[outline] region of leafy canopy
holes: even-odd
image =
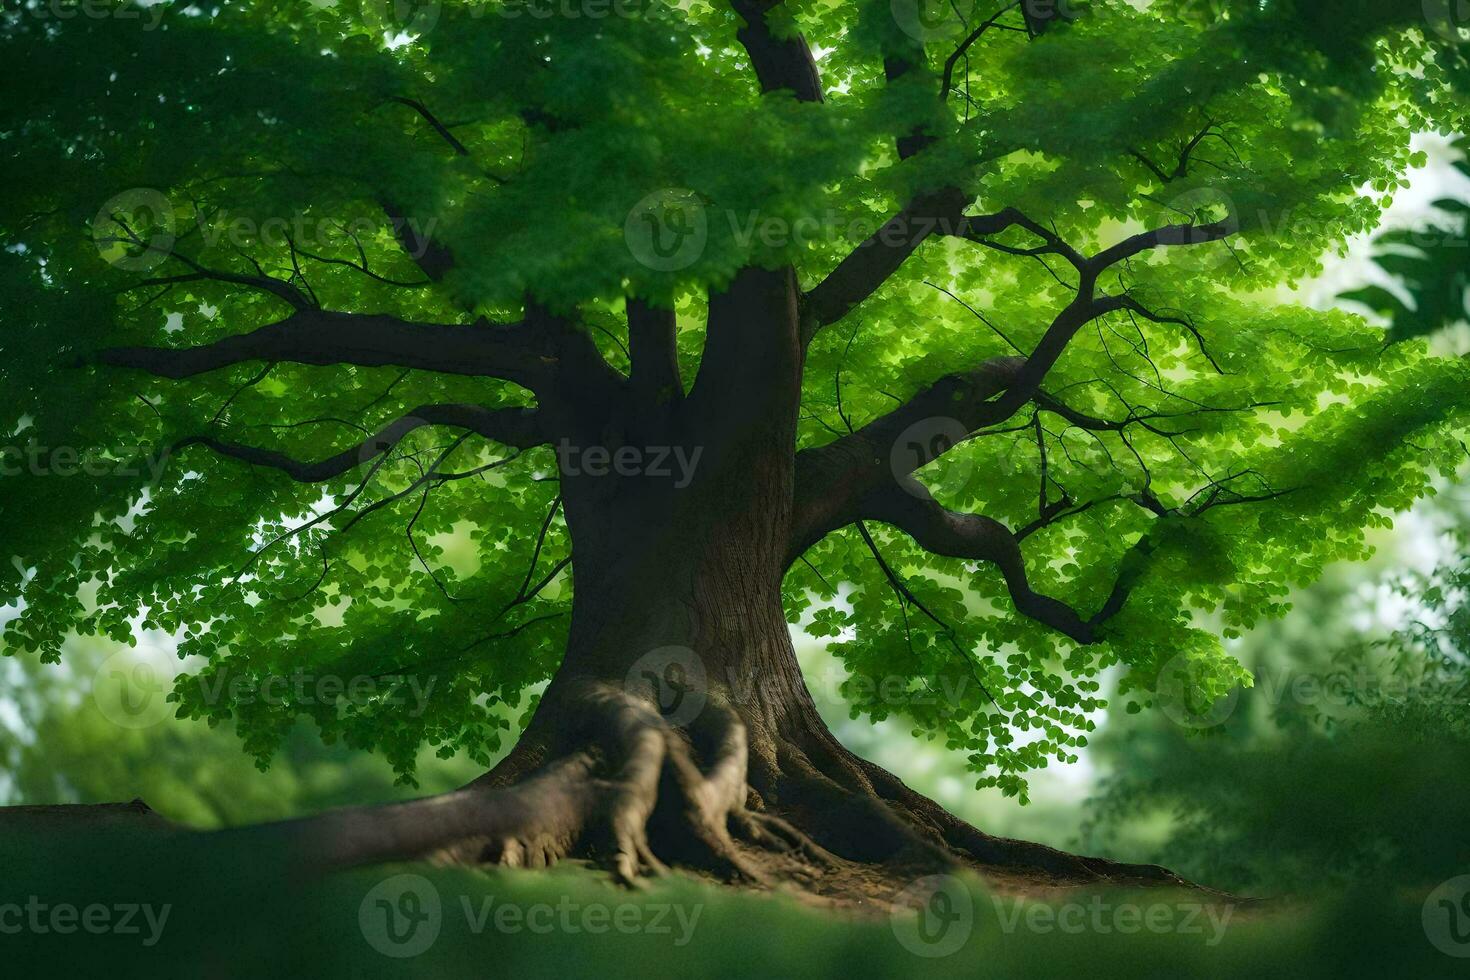
[[[325,738],[383,752],[407,777],[421,743],[486,760],[510,725],[504,709],[556,670],[572,591],[551,446],[517,448],[436,424],[318,484],[182,442],[204,435],[321,461],[427,403],[529,406],[528,392],[506,381],[404,368],[247,362],[179,381],[89,363],[102,347],[199,345],[279,321],[291,303],[433,323],[515,319],[526,297],[576,315],[607,361],[627,370],[626,296],[678,309],[678,356],[689,378],[701,358],[706,297],[746,266],[792,264],[808,289],[917,193],[961,185],[980,211],[1016,208],[1084,254],[1162,224],[1227,222],[1229,238],[1159,247],[1112,267],[1099,287],[1140,304],[1097,318],[1075,336],[1042,387],[1073,415],[1032,402],[917,474],[946,506],[1021,527],[1031,585],[1090,613],[1124,574],[1133,588],[1099,643],[1077,644],[1018,612],[990,563],[936,557],[882,524],[830,533],[787,576],[786,608],[866,679],[901,676],[915,694],[943,686],[949,697],[854,702],[875,718],[896,709],[970,759],[984,784],[1022,793],[1025,771],[1070,755],[1094,727],[1103,670],[1122,664],[1130,708],[1147,701],[1162,666],[1183,654],[1199,696],[1226,690],[1245,675],[1218,643],[1270,614],[1328,562],[1364,554],[1364,535],[1458,463],[1468,370],[1353,317],[1278,301],[1351,235],[1369,230],[1412,166],[1408,132],[1463,130],[1465,63],[1456,24],[1390,0],[1182,1],[954,5],[963,17],[905,1],[779,3],[766,19],[776,38],[804,36],[817,53],[825,101],[760,92],[737,33],[745,22],[725,3],[569,3],[337,3],[165,3],[61,20],[42,4],[6,10],[0,43],[0,119],[2,427],[12,448],[0,508],[7,534],[0,600],[17,605],[3,644],[52,655],[72,632],[131,640],[140,625],[176,632],[193,673],[177,687],[180,714],[236,721],[248,748],[265,760],[299,714],[311,715]],[[934,235],[874,294],[816,338],[808,354],[799,445],[822,446],[946,375],[1033,347],[1073,292],[1069,269],[1015,227],[983,244]],[[648,197],[678,200],[702,221],[702,246],[670,267],[630,244]],[[268,677],[299,672],[380,679],[361,697],[251,697]],[[424,711],[403,712],[391,678],[435,683]],[[428,238],[454,255],[453,268],[434,278]],[[899,156],[895,136],[927,133],[924,152]],[[95,465],[61,480],[67,446]],[[884,71],[898,52],[919,70]]]

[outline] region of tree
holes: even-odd
[[[1130,711],[1146,703],[1165,664],[1184,665],[1192,695],[1207,698],[1245,678],[1218,639],[1248,627],[1330,560],[1363,553],[1363,533],[1458,461],[1468,372],[1349,316],[1279,304],[1268,293],[1314,272],[1321,254],[1367,228],[1411,164],[1405,130],[1464,126],[1454,87],[1465,71],[1456,23],[1384,1],[958,5],[964,16],[908,3],[734,3],[197,5],[61,19],[27,8],[5,20],[5,115],[5,387],[9,424],[4,597],[19,606],[5,645],[52,655],[69,630],[130,638],[137,624],[173,631],[193,664],[170,694],[182,716],[235,721],[248,749],[265,759],[296,717],[312,716],[325,739],[384,752],[405,775],[422,743],[487,761],[506,726],[502,709],[532,691],[535,710],[512,752],[474,785],[427,801],[324,815],[260,832],[324,868],[436,852],[530,866],[591,852],[628,880],[672,862],[757,881],[857,862],[1018,867],[1070,878],[1159,875],[986,836],[839,745],[816,714],[791,648],[789,622],[834,640],[859,711],[900,715],[970,760],[982,785],[1021,795],[1026,772],[1083,744],[1100,709],[1098,673],[1120,664]]]
[[[1423,887],[1466,861],[1466,847],[1448,823],[1470,791],[1463,776],[1470,753],[1465,703],[1470,687],[1465,654],[1464,561],[1458,560],[1429,574],[1392,572],[1354,583],[1347,573],[1305,592],[1290,630],[1286,624],[1256,632],[1242,657],[1266,660],[1263,682],[1218,710],[1192,717],[1175,712],[1173,720],[1098,741],[1116,775],[1104,781],[1089,807],[1085,840],[1160,860],[1197,879],[1244,894],[1340,893],[1351,888]],[[1365,581],[1403,603],[1395,629],[1334,636],[1329,624],[1347,621],[1355,606],[1370,614],[1378,604],[1363,600]],[[1121,841],[1141,827],[1152,827],[1157,839],[1144,844]],[[1180,738],[1181,723],[1208,728],[1209,738]],[[1461,528],[1451,528],[1457,545],[1463,546]]]

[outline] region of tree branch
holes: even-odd
[[[1095,276],[1118,262],[1159,246],[1198,244],[1222,240],[1238,230],[1235,220],[1228,218],[1221,221],[1204,224],[1197,224],[1192,222],[1172,224],[1134,235],[1098,253],[1088,260],[1088,268]]]
[[[418,229],[404,211],[394,203],[381,198],[379,204],[390,220],[394,235],[407,255],[416,263],[429,279],[435,282],[441,281],[455,264],[452,254],[447,248]]]
[[[676,338],[676,316],[672,309],[653,308],[639,299],[630,298],[627,302],[627,315],[631,364],[631,380],[634,393],[644,402],[656,404],[681,398],[684,394],[678,364]]]
[[[459,139],[420,101],[411,98],[399,96],[390,96],[388,100],[411,108],[433,127],[436,132],[454,151],[458,156],[470,156],[469,151]]]
[[[229,336],[201,346],[182,348],[134,346],[103,349],[94,357],[101,364],[142,370],[161,377],[181,379],[248,361],[281,361],[315,365],[398,366],[453,374],[506,379],[533,390],[548,378],[551,352],[545,349],[542,335],[519,324],[500,325],[481,321],[473,325],[416,323],[381,314],[358,314],[306,309],[248,333]]]
[[[822,328],[838,321],[879,288],[926,239],[936,232],[951,234],[963,225],[962,210],[968,202],[967,195],[955,188],[946,188],[917,198],[886,221],[884,225],[858,245],[817,285],[802,296],[803,338],[806,343]],[[970,220],[985,223],[985,217]]]
[[[144,279],[127,289],[132,289],[156,285],[169,285],[194,281],[217,281],[262,291],[275,296],[297,310],[316,308],[315,300],[289,281],[266,275],[256,263],[258,275],[249,275],[208,268],[179,252],[170,249],[163,253],[169,258],[179,262],[189,269],[190,273]],[[120,219],[114,218],[114,222],[122,228],[126,238],[122,240],[157,251],[158,247],[142,240]]]
[[[443,426],[467,429],[500,443],[518,448],[528,448],[545,442],[536,412],[528,409],[490,409],[466,404],[430,404],[420,406],[386,426],[359,444],[317,462],[304,462],[278,451],[226,441],[205,434],[185,438],[171,447],[170,455],[194,445],[202,445],[218,453],[250,464],[279,470],[298,482],[315,483],[332,479],[386,452],[414,430],[428,426]]]
[[[1028,33],[1027,29],[998,24],[1000,17],[1009,11],[1023,4],[1026,0],[1015,0],[999,10],[964,38],[954,52],[946,59],[942,74],[942,82],[939,95],[941,101],[945,99],[953,87],[953,76],[957,63],[966,56],[969,49],[991,28]]]
[[[890,479],[902,478],[952,448],[961,438],[960,432],[948,432],[942,446],[931,441],[907,455],[898,453],[897,439],[923,420],[943,421],[967,434],[1004,421],[1035,398],[1044,379],[1080,328],[1098,317],[1121,310],[1157,317],[1128,295],[1094,295],[1099,274],[1115,263],[1155,247],[1220,240],[1235,231],[1229,222],[1172,225],[1136,234],[1088,258],[1054,233],[1017,210],[1009,208],[988,216],[967,216],[959,236],[978,241],[1004,227],[1019,226],[1042,240],[1045,251],[1061,256],[1078,271],[1075,298],[1057,314],[1029,355],[1023,358],[992,358],[973,371],[945,377],[892,411],[851,434],[826,445],[798,453],[796,497],[790,561],[828,533],[851,522],[857,502]],[[875,285],[860,272],[889,274],[902,258],[885,264],[849,257],[849,273],[836,278],[825,296],[835,297]],[[841,305],[835,298],[824,298],[819,308],[835,312]]]
[[[1014,207],[983,215],[966,215],[961,212],[969,198],[957,188],[945,188],[916,199],[888,220],[879,230],[855,247],[826,278],[803,296],[803,329],[807,341],[824,327],[840,320],[879,288],[926,239],[935,233],[960,238],[1013,254],[1033,256],[1056,253],[1080,272],[1088,269],[1088,260],[1055,234]],[[1027,249],[1000,245],[989,238],[1012,227],[1020,227],[1042,240],[1042,245]]]
[[[990,358],[973,371],[945,376],[901,405],[850,434],[818,447],[797,453],[792,548],[789,554],[792,561],[827,534],[854,521],[860,501],[874,490],[925,465],[953,447],[955,439],[980,427],[980,419],[991,399],[1011,385],[1025,361],[1018,357]]]
[[[1099,627],[1121,610],[1142,571],[1142,562],[1153,549],[1145,535],[1130,551],[1112,591],[1098,612],[1087,619],[1065,602],[1034,590],[1030,585],[1019,540],[1006,526],[986,516],[954,512],[939,505],[921,484],[910,478],[874,495],[863,507],[865,517],[892,525],[910,536],[919,546],[932,553],[947,557],[984,561],[994,564],[1002,574],[1017,611],[1085,645],[1098,642],[1102,637]]]
[[[823,102],[819,73],[811,51],[802,35],[779,39],[771,30],[766,18],[768,13],[780,4],[782,0],[732,0],[731,6],[746,24],[737,31],[737,38],[748,54],[763,93],[789,89],[800,102]]]
[[[797,454],[797,493],[792,546],[803,551],[822,537],[852,520],[852,508],[867,494],[892,478],[903,477],[934,460],[959,442],[963,435],[1005,420],[1034,397],[1045,376],[1076,332],[1088,321],[1118,307],[1117,297],[1086,299],[1081,294],[1057,316],[1029,357],[991,358],[972,371],[947,376],[851,435]],[[927,419],[946,428],[926,435],[944,438],[918,439],[905,448],[898,441]]]

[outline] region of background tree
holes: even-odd
[[[325,866],[436,852],[535,866],[592,851],[629,879],[671,860],[757,881],[859,862],[967,861],[1064,875],[1150,874],[986,836],[842,748],[817,716],[790,648],[789,620],[827,637],[858,680],[897,675],[923,697],[869,700],[968,757],[983,784],[1022,794],[1026,772],[1083,744],[1105,667],[1122,663],[1130,711],[1182,654],[1192,695],[1207,699],[1247,676],[1193,614],[1214,610],[1227,636],[1283,609],[1283,598],[1457,464],[1467,370],[1346,316],[1273,304],[1264,293],[1315,271],[1320,254],[1370,226],[1411,160],[1404,129],[1461,129],[1459,30],[1395,2],[980,6],[952,16],[915,4],[736,3],[618,8],[616,17],[548,16],[535,4],[361,5],[155,7],[137,20],[6,14],[3,68],[8,89],[56,84],[4,108],[5,388],[12,438],[3,509],[13,556],[0,585],[19,610],[5,644],[52,655],[70,630],[128,638],[140,624],[182,634],[181,652],[204,665],[173,692],[183,716],[235,719],[249,749],[267,757],[302,714],[328,739],[383,752],[407,778],[419,745],[487,760],[523,691],[549,681],[519,744],[483,781],[437,799],[274,827]],[[336,693],[275,683],[298,675],[369,680]]]
[[[1103,766],[1113,772],[1090,803],[1084,838],[1088,846],[1163,861],[1180,872],[1242,894],[1381,894],[1393,888],[1425,889],[1470,857],[1459,835],[1452,830],[1470,792],[1463,774],[1470,749],[1466,723],[1466,568],[1462,559],[1428,574],[1386,576],[1381,589],[1343,591],[1344,579],[1305,592],[1291,620],[1255,633],[1241,651],[1259,681],[1251,690],[1236,693],[1220,711],[1190,714],[1176,703],[1173,717],[1095,742]],[[1360,633],[1317,626],[1373,618],[1383,605],[1398,622],[1395,630]]]

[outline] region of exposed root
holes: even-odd
[[[608,869],[617,881],[631,887],[674,866],[724,882],[763,889],[794,889],[810,899],[863,904],[882,901],[918,876],[968,869],[982,873],[1001,886],[1034,889],[1088,885],[1190,885],[1163,869],[1077,856],[1035,844],[991,837],[953,816],[882,769],[854,756],[823,731],[783,741],[776,753],[778,778],[763,778],[759,794],[748,784],[750,751],[745,722],[731,707],[712,700],[689,726],[669,726],[648,701],[617,687],[589,685],[559,694],[572,700],[555,715],[576,720],[537,752],[538,766],[528,771],[513,761],[514,783],[492,777],[497,792],[524,792],[561,766],[575,784],[562,789],[560,813],[538,801],[532,822],[490,842],[470,859],[536,868],[570,856],[590,860]]]
[[[762,745],[758,792],[749,784],[751,752],[746,724],[735,710],[713,698],[687,727],[672,726],[655,710],[653,701],[611,685],[591,683],[560,688],[550,737],[529,737],[503,765],[468,787],[440,796],[385,806],[350,808],[282,823],[200,834],[167,824],[142,806],[0,809],[16,826],[48,821],[52,810],[91,811],[96,822],[135,821],[199,841],[218,841],[240,853],[270,852],[292,873],[321,873],[359,865],[406,859],[538,869],[569,859],[590,861],[630,888],[673,867],[745,887],[794,890],[810,901],[861,907],[883,907],[913,879],[966,868],[984,875],[996,886],[1032,892],[1083,885],[1190,885],[1161,867],[1119,864],[983,834],[878,767],[857,758],[816,725]]]
[[[563,740],[600,746],[594,773],[581,780],[579,788],[566,787],[558,814],[539,810],[533,822],[489,839],[475,859],[510,866],[540,867],[570,856],[587,857],[608,868],[617,881],[632,886],[645,876],[667,873],[667,861],[734,883],[773,888],[785,878],[803,879],[832,857],[785,820],[747,808],[748,744],[745,727],[734,710],[712,705],[688,731],[672,727],[644,701],[618,688],[588,685],[575,692],[580,725]],[[514,792],[546,776],[533,773],[526,782],[493,792]],[[773,874],[765,853],[778,857],[781,874]],[[576,749],[571,757],[593,757]],[[654,851],[653,837],[664,857]]]

